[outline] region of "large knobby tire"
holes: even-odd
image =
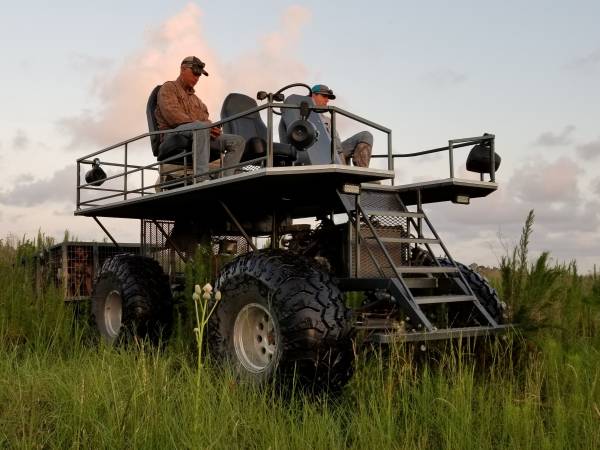
[[[503,322],[505,313],[506,305],[500,299],[497,292],[483,276],[469,267],[459,262],[455,262],[458,268],[481,304],[494,320],[499,324]],[[440,258],[438,260],[441,266],[451,266],[452,264],[447,258]],[[458,283],[461,283],[460,278]]]
[[[172,322],[172,296],[167,277],[158,263],[151,258],[128,254],[121,254],[113,257],[105,262],[94,284],[91,301],[93,319],[102,338],[109,343],[126,343],[136,339],[149,339],[153,344],[169,336]]]
[[[242,377],[258,384],[270,383],[274,380],[288,387],[290,383],[316,391],[340,389],[349,379],[352,372],[353,355],[351,337],[350,311],[345,305],[343,296],[331,277],[310,259],[279,251],[262,251],[243,255],[224,267],[215,285],[221,292],[222,298],[209,322],[209,344],[211,352],[218,358],[231,361]]]

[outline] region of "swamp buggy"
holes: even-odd
[[[349,379],[353,359],[352,338],[359,333],[364,341],[383,344],[485,336],[503,330],[504,305],[488,282],[472,269],[454,261],[422,207],[430,203],[450,201],[467,205],[471,198],[485,197],[496,190],[495,173],[499,164],[492,134],[449,141],[447,146],[410,154],[394,154],[391,130],[339,108],[315,106],[310,97],[310,86],[297,82],[274,93],[259,92],[256,99],[267,101],[260,105],[247,95],[232,93],[224,100],[220,121],[197,129],[192,140],[172,131],[158,132],[154,115],[158,86],[149,97],[147,113],[150,132],[77,159],[77,215],[94,218],[118,248],[118,244],[100,221],[100,217],[136,219],[142,224],[140,254],[119,253],[106,260],[95,276],[91,298],[93,314],[100,334],[110,343],[140,337],[156,340],[168,334],[173,312],[172,292],[182,283],[181,273],[199,243],[209,244],[218,263],[213,285],[223,295],[208,323],[207,341],[214,357],[232,361],[242,375],[261,383],[292,374],[301,382],[341,386]],[[342,164],[320,114],[328,114],[333,131],[340,116],[385,135],[386,153],[371,156],[387,161],[387,169],[356,167]],[[198,131],[222,125],[224,132],[244,136],[247,147],[234,175],[222,176],[223,153],[212,155],[209,173],[196,174],[192,152]],[[446,151],[449,161],[449,178],[403,185],[394,185],[394,160]],[[459,179],[454,176],[455,150],[470,146],[466,169],[480,174],[478,179]],[[307,95],[285,94],[291,88],[308,90]],[[148,163],[148,137],[156,160]],[[274,128],[278,119],[279,143],[274,140]],[[91,167],[83,182],[81,173]]]

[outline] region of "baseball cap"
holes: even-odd
[[[318,84],[314,86],[313,86],[311,90],[312,94],[319,94],[327,96],[328,98],[332,100],[336,98],[336,97],[331,89],[327,86],[323,84]]]
[[[210,75],[204,70],[205,64],[198,58],[194,56],[187,56],[181,63],[181,67],[188,67],[192,69],[192,71],[195,75],[199,75],[203,74],[206,76]]]

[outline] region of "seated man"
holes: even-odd
[[[184,135],[192,139],[193,134],[190,130],[209,123],[209,114],[206,106],[195,94],[194,87],[202,74],[208,77],[208,73],[204,70],[205,64],[199,59],[194,56],[189,56],[182,61],[178,78],[174,81],[166,81],[159,90],[155,115],[160,130],[172,129],[185,131]],[[226,167],[238,164],[244,151],[245,141],[241,136],[222,134],[219,126],[197,132],[197,139],[193,148],[193,157],[196,164],[196,175],[208,173],[209,168],[210,150],[225,153],[222,166]],[[224,170],[224,175],[232,175],[235,169]],[[207,176],[200,179],[207,179]]]
[[[341,142],[336,129],[334,138],[336,147],[340,158],[345,164],[349,164],[351,158],[354,166],[364,167],[368,167],[371,156],[373,141],[373,137],[371,133],[367,131],[360,132]],[[316,106],[327,106],[328,102],[336,98],[332,90],[325,85],[321,84],[317,84],[311,89],[312,93],[311,97]],[[324,112],[321,116],[327,130],[331,133],[330,115]]]

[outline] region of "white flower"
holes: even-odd
[[[199,327],[198,329],[197,327],[193,329],[194,334],[195,333],[199,333],[198,334],[200,333]]]
[[[221,299],[221,292],[218,290],[216,291],[214,296],[216,301],[220,301]]]
[[[202,292],[202,291],[199,285],[197,284],[196,283],[194,290],[194,292],[198,294],[199,296]]]
[[[197,302],[200,300],[200,295],[198,293],[194,292],[192,296],[193,300]]]
[[[211,285],[209,284],[211,283],[207,283],[202,289],[204,292],[208,293],[212,292],[213,289]]]
[[[211,296],[210,293],[206,292],[205,292],[202,297],[205,301],[206,301],[210,300]]]

